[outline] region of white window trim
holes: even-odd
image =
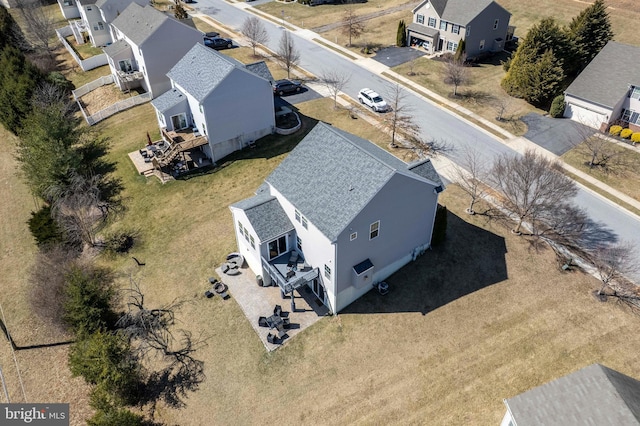
[[[301,216],[300,212],[296,209],[294,211],[294,217],[296,221],[301,222]]]
[[[301,223],[302,221],[302,226],[306,229],[308,229],[308,221],[306,217],[304,216],[302,216],[302,220]]]
[[[357,239],[357,232],[354,232],[350,234],[350,241],[352,241],[356,239]]]
[[[424,15],[422,14],[416,14],[416,22],[420,24],[424,24]]]
[[[460,25],[454,24],[452,24],[452,27],[451,32],[455,34],[459,34],[460,32]]]
[[[432,28],[436,28],[437,26],[437,19],[432,17],[428,17],[427,24],[428,27]]]
[[[640,99],[640,86],[632,86],[630,92],[629,97],[632,99]]]
[[[324,276],[329,280],[331,280],[331,274],[332,272],[330,267],[326,264],[324,266]]]
[[[380,220],[374,222],[370,225],[369,240],[372,240],[376,238],[380,235]],[[374,232],[373,228],[377,223],[377,227],[375,231],[376,233],[376,235],[372,237],[373,232]]]

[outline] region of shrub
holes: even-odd
[[[28,227],[38,246],[43,246],[49,244],[61,242],[64,240],[61,232],[51,215],[51,211],[50,206],[44,206],[36,212],[31,212],[31,217],[28,221]]]
[[[631,141],[635,144],[640,142],[640,132],[636,132],[631,135]]]
[[[550,116],[554,118],[559,118],[563,116],[565,105],[564,99],[564,95],[560,94],[562,95],[559,95],[554,98],[549,111]]]
[[[614,125],[610,127],[609,132],[611,135],[618,136],[620,133],[622,129],[622,127],[618,125]]]
[[[629,139],[633,133],[634,132],[630,129],[626,128],[620,131],[620,137],[624,138],[625,139]]]

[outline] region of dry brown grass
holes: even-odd
[[[107,108],[115,103],[140,94],[136,89],[131,90],[128,94],[123,93],[115,84],[109,84],[97,88],[90,92],[80,98],[84,108],[88,115],[92,115],[103,109]]]

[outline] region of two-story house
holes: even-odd
[[[514,28],[509,26],[511,14],[493,0],[424,0],[413,9],[413,22],[407,26],[407,39],[410,46],[420,46],[431,54],[438,52],[455,52],[461,40],[465,39],[465,50],[468,58],[475,57],[487,52],[498,52],[504,48],[504,43],[512,37]]]
[[[203,43],[203,33],[170,17],[150,6],[142,7],[136,3],[132,3],[114,19],[111,25],[111,30],[115,41],[104,48],[114,80],[121,90],[127,90],[140,86],[154,98],[172,88],[171,82],[167,74],[172,67],[197,43]]]
[[[255,196],[231,205],[238,247],[253,272],[261,276],[264,283],[278,286],[285,295],[303,286],[309,286],[318,298],[333,313],[339,312],[387,277],[424,252],[430,245],[439,193],[443,190],[442,181],[429,160],[407,164],[370,142],[320,122],[267,178]]]
[[[65,19],[69,19],[80,18],[81,16],[77,1],[75,0],[57,0],[62,14]]]
[[[640,131],[640,69],[638,65],[640,61],[640,47],[628,45],[613,41],[609,41],[565,91],[565,107],[564,116],[604,132],[611,124],[618,123],[635,131]]]
[[[192,139],[194,133],[203,137],[198,145],[206,157],[215,162],[228,155],[247,146],[254,141],[273,132],[275,128],[275,112],[273,94],[271,86],[272,77],[264,62],[246,65],[201,44],[197,43],[176,64],[167,74],[173,88],[151,102],[156,112],[163,139],[171,145]]]

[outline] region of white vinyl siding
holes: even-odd
[[[436,18],[432,17],[429,17],[427,26],[432,28],[436,28],[436,24],[437,22]]]

